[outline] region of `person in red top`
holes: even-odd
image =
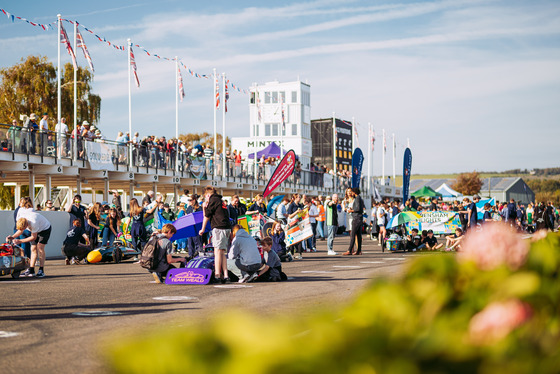
[[[241,163],[242,159],[241,155],[241,151],[239,151],[236,155],[234,151],[235,173],[235,175],[239,177],[240,175],[241,177]]]

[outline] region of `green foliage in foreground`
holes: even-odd
[[[513,271],[507,261],[490,269],[472,260],[463,260],[452,254],[420,257],[412,262],[403,276],[396,280],[384,279],[375,281],[351,304],[336,312],[316,311],[311,318],[265,318],[246,312],[225,313],[203,326],[140,335],[107,348],[107,361],[110,371],[118,373],[322,373],[500,373],[557,373],[560,369],[560,236],[550,233],[546,238],[533,243],[521,266]]]

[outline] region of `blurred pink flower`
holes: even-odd
[[[507,336],[514,329],[521,325],[531,317],[532,311],[528,304],[523,303],[516,299],[503,302],[496,302],[489,305],[483,310],[472,317],[469,326],[469,334],[471,339],[476,342],[494,342]]]
[[[524,264],[529,250],[529,244],[512,228],[506,224],[498,222],[494,223],[485,223],[481,231],[468,233],[465,238],[462,250],[458,255],[458,260],[473,260],[481,270],[491,270],[505,264],[512,270],[517,270]]]

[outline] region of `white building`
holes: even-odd
[[[276,81],[260,85],[255,84],[250,89],[251,93],[249,109],[250,113],[250,137],[232,137],[232,149],[240,151],[245,159],[249,154],[264,148],[273,141],[287,151],[293,149],[298,156],[304,169],[309,166],[312,154],[310,103],[310,85],[299,81],[282,83]]]

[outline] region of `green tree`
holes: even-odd
[[[474,171],[471,173],[463,173],[459,174],[455,183],[451,187],[455,190],[465,195],[473,195],[479,193],[481,189],[482,185],[482,181],[479,176],[478,172]]]
[[[51,119],[49,123],[49,129],[54,130],[57,114],[57,80],[56,67],[44,56],[28,56],[24,61],[23,57],[20,63],[7,68],[0,69],[0,107],[0,122],[11,123],[11,119],[19,119],[19,115],[34,113],[38,114],[47,113]],[[85,120],[91,123],[98,123],[100,114],[101,98],[91,92],[91,83],[93,79],[93,74],[80,66],[77,71],[77,95],[78,101],[77,110],[79,122]],[[74,100],[73,89],[73,68],[71,63],[66,63],[63,68],[61,82],[62,92],[61,115],[67,119],[67,123],[72,130],[73,127],[73,104]]]

